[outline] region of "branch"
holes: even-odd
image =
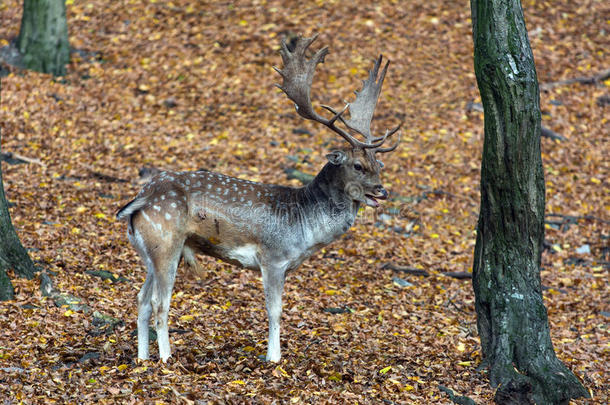
[[[387,262],[380,266],[380,269],[384,270],[388,270],[399,271],[407,274],[426,277],[431,276],[429,272],[425,270],[416,268],[398,265],[391,262]],[[441,275],[448,277],[459,279],[471,279],[473,274],[466,272],[442,272]]]
[[[476,402],[470,398],[466,396],[455,395],[453,391],[453,390],[450,389],[442,385],[439,385],[438,388],[449,396],[449,399],[456,404],[461,405],[476,405]]]
[[[399,271],[408,274],[412,275],[428,277],[430,275],[426,270],[397,265],[391,262],[388,262],[379,267],[383,270],[387,269],[395,271]]]
[[[569,139],[553,131],[541,124],[541,136],[549,138],[554,140],[565,141]],[[466,108],[467,111],[485,112],[481,103],[468,102]]]
[[[610,78],[610,69],[606,69],[596,75],[588,77],[580,77],[552,82],[541,84],[540,87],[541,90],[548,90],[556,87],[578,83],[583,84],[595,84],[603,81]]]
[[[42,166],[46,166],[43,162],[38,159],[34,158],[30,158],[13,152],[2,152],[0,155],[1,160],[11,164],[20,163],[31,163],[36,164]],[[14,163],[14,161],[18,161]]]
[[[444,272],[443,275],[447,277],[450,277],[458,279],[470,279],[472,278],[472,274],[467,272]]]

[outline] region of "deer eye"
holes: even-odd
[[[354,163],[354,169],[357,171],[362,171],[360,172],[364,171],[364,169],[362,165],[358,162]]]

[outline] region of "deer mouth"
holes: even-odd
[[[365,194],[365,201],[366,205],[376,208],[380,206],[379,202],[376,200],[383,200],[387,199],[387,195],[374,196],[374,195],[369,194]]]

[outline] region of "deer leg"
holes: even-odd
[[[177,249],[175,254],[170,256],[161,256],[156,262],[155,269],[155,273],[152,298],[152,308],[155,314],[156,324],[157,338],[159,349],[159,356],[164,363],[171,355],[169,340],[168,323],[168,318],[171,296],[175,280],[176,272],[181,255],[182,249]]]
[[[282,309],[282,297],[285,275],[285,269],[279,267],[269,266],[263,266],[261,270],[264,285],[265,299],[269,325],[268,348],[266,357],[266,361],[277,362],[281,359],[280,340],[280,321]]]
[[[149,268],[145,282],[138,294],[138,318],[137,322],[138,338],[138,359],[145,360],[149,359],[149,326],[152,310],[151,298],[155,283],[154,271],[149,266]]]
[[[137,297],[138,303],[138,317],[137,321],[138,339],[138,359],[145,360],[149,359],[149,326],[152,310],[151,298],[155,283],[155,274],[152,262],[145,245],[142,235],[138,229],[133,229],[130,224],[128,235],[130,241],[140,256],[147,268],[147,274],[146,279]]]

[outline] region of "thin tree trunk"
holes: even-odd
[[[6,271],[12,268],[16,274],[29,279],[33,278],[36,270],[27,252],[22,245],[13,227],[4,191],[2,177],[2,170],[0,165],[0,300],[8,300],[13,298],[13,287]],[[0,144],[1,142],[1,133],[0,135]]]
[[[40,72],[49,73],[58,76],[66,74],[66,65],[69,61],[69,45],[65,3],[64,0],[24,0],[22,21],[19,36],[17,42],[17,46],[23,58],[23,62],[26,68]]]
[[[540,145],[540,120],[539,91],[534,62],[519,0],[471,0],[473,28],[475,71],[484,109],[485,135],[481,174],[481,204],[473,266],[473,283],[477,321],[485,367],[489,368],[491,386],[498,386],[495,401],[504,404],[566,404],[570,399],[589,395],[575,376],[557,359],[551,342],[547,314],[541,294],[540,268],[544,227],[545,190]]]

